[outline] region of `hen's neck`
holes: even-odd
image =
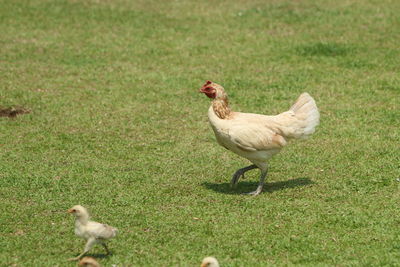
[[[233,113],[229,107],[227,97],[225,97],[225,98],[213,100],[212,105],[214,113],[221,119],[230,119]]]

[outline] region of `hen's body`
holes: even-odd
[[[260,184],[256,191],[249,193],[255,195],[261,193],[267,171],[267,160],[279,152],[292,139],[305,138],[312,134],[319,122],[319,113],[314,100],[309,94],[303,93],[289,110],[280,114],[273,116],[262,115],[258,114],[234,112],[230,110],[227,96],[221,86],[211,82],[207,82],[200,90],[208,96],[214,99],[208,113],[209,120],[216,137],[218,143],[229,150],[251,161],[254,165],[249,166],[238,170],[234,175],[232,179],[232,185],[236,185],[240,177],[247,171],[258,167],[261,171]]]

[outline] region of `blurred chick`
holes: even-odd
[[[105,241],[112,238],[116,236],[117,232],[117,229],[106,224],[103,224],[89,220],[89,215],[87,211],[82,205],[76,205],[69,209],[68,208],[68,213],[75,215],[75,234],[87,240],[84,251],[78,256],[69,260],[78,260],[88,252],[96,243],[100,243],[105,249],[108,255],[110,253],[107,246],[106,247]]]
[[[86,257],[88,256],[84,257],[79,261],[78,266],[95,267],[100,267],[100,264],[92,257]]]
[[[216,258],[212,257],[207,257],[202,260],[201,267],[219,267],[219,264]]]

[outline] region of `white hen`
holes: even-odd
[[[248,113],[232,112],[228,104],[228,98],[223,87],[208,80],[199,90],[213,100],[208,112],[209,120],[216,137],[218,143],[227,149],[251,161],[254,164],[237,170],[233,176],[231,182],[232,186],[236,186],[240,177],[244,176],[244,172],[257,168],[261,170],[260,182],[256,190],[247,194],[256,195],[261,194],[264,184],[268,169],[267,164],[267,160],[277,153],[292,139],[305,138],[311,135],[315,131],[315,127],[319,124],[319,112],[314,100],[308,93],[301,94],[297,100],[289,110],[278,115],[272,116]]]
[[[110,253],[107,246],[106,247],[105,241],[116,236],[117,232],[117,229],[106,224],[103,224],[89,220],[89,215],[87,211],[82,205],[76,205],[69,209],[68,208],[68,213],[75,215],[75,234],[87,240],[84,251],[78,256],[69,260],[78,260],[90,250],[96,243],[100,243],[105,249],[108,255]]]

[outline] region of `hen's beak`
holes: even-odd
[[[199,89],[199,93],[204,93],[204,88],[203,87]]]
[[[69,213],[73,213],[73,209],[71,208],[66,211]]]

